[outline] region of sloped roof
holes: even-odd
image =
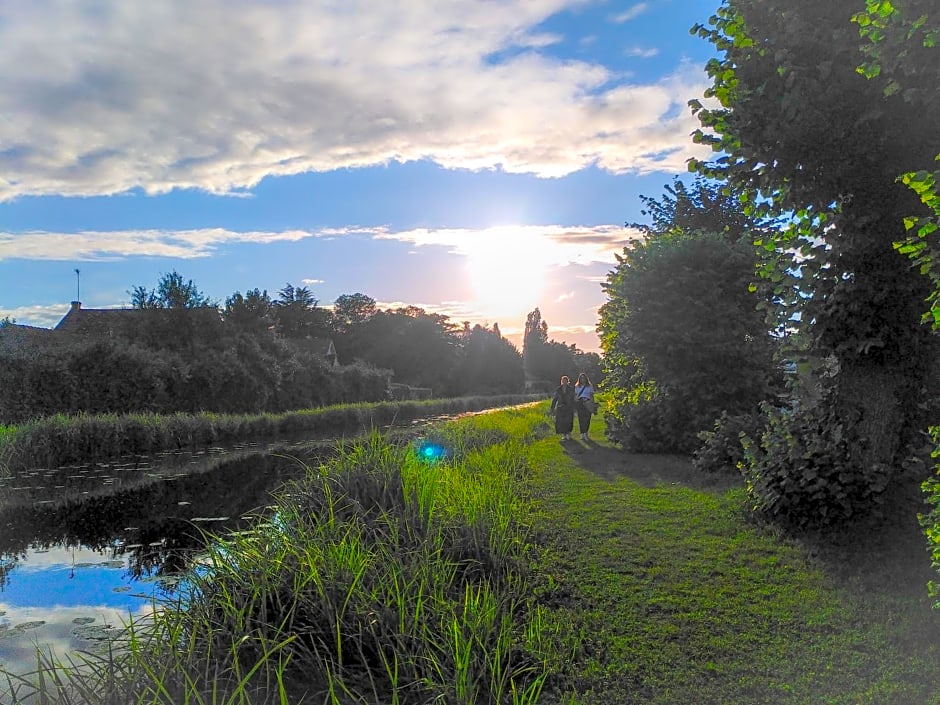
[[[15,324],[0,325],[0,348],[7,350],[22,350],[44,345],[52,341],[54,337],[52,329]]]
[[[135,326],[142,321],[148,321],[182,313],[189,317],[200,319],[204,317],[219,318],[219,311],[214,307],[204,307],[178,310],[158,309],[87,309],[81,308],[80,302],[72,302],[72,307],[57,325],[54,330],[61,333],[99,338],[121,335],[133,337]]]
[[[68,334],[100,336],[104,337],[115,331],[115,328],[125,329],[132,320],[140,320],[138,315],[143,311],[132,309],[84,309],[73,307],[61,320],[55,327],[55,331]]]

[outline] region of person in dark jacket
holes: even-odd
[[[571,384],[568,376],[561,376],[560,384],[556,389],[552,398],[550,409],[555,419],[555,432],[562,435],[562,440],[570,440],[574,422],[575,406],[574,389]]]

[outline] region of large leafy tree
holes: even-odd
[[[334,303],[332,320],[334,331],[341,333],[346,333],[353,327],[364,323],[377,313],[378,309],[375,299],[364,294],[358,292],[351,294],[345,294],[338,296]]]
[[[873,79],[858,69],[866,60],[854,14],[865,8],[859,0],[727,0],[708,24],[694,28],[722,53],[707,66],[713,83],[707,95],[719,103],[711,108],[692,101],[703,127],[694,138],[711,145],[720,156],[708,163],[692,163],[701,173],[723,180],[748,194],[752,210],[792,218],[791,225],[757,241],[766,255],[762,271],[779,296],[781,320],[796,322],[811,354],[830,360],[831,381],[826,401],[834,411],[829,422],[833,434],[852,428],[859,442],[847,446],[856,466],[896,466],[908,452],[907,444],[924,425],[924,403],[930,398],[936,345],[920,321],[931,284],[893,246],[906,238],[904,218],[929,216],[929,211],[913,191],[897,181],[900,174],[926,169],[940,149],[935,111],[913,110],[902,91],[885,91],[890,78]]]
[[[149,290],[143,286],[136,286],[130,291],[132,307],[138,309],[189,309],[214,306],[215,305],[196,285],[192,280],[184,281],[182,275],[175,270],[162,276],[155,289]]]
[[[459,359],[460,343],[459,328],[445,316],[427,312],[416,305],[373,312],[367,319],[348,326],[347,332],[341,336],[339,353],[349,361],[360,360],[380,368],[393,370],[396,382],[432,388],[437,395],[453,394],[455,370]]]
[[[308,287],[295,287],[288,282],[278,293],[278,298],[274,301],[272,310],[278,332],[285,337],[291,339],[302,339],[327,335],[329,331],[330,313],[325,309],[318,306],[319,302]]]
[[[604,351],[610,400],[609,435],[632,450],[690,452],[699,445],[698,433],[710,429],[722,412],[733,414],[755,412],[759,403],[775,394],[779,376],[774,361],[774,343],[751,287],[757,257],[748,238],[758,228],[741,211],[735,197],[723,194],[717,186],[698,180],[689,188],[677,180],[661,199],[643,198],[653,223],[642,227],[646,237],[627,246],[604,286],[610,300],[602,307],[599,330]]]
[[[885,96],[900,95],[910,110],[925,115],[936,115],[940,109],[940,9],[934,0],[866,0],[865,10],[852,17],[863,39],[861,50],[866,60],[857,70],[881,88]],[[908,237],[894,246],[913,259],[923,273],[929,275],[935,287],[930,297],[931,309],[928,318],[935,329],[940,328],[940,208],[940,171],[923,168],[900,175],[901,181],[913,190],[934,216],[927,218],[912,214],[905,219]]]
[[[234,330],[257,335],[266,330],[273,324],[274,305],[266,290],[262,291],[256,288],[248,291],[243,296],[239,291],[227,298],[223,312],[223,319]]]

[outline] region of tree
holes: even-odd
[[[463,395],[496,394],[509,394],[523,391],[525,381],[522,357],[516,347],[501,335],[498,325],[494,324],[492,330],[478,324],[467,330],[463,342],[461,359],[455,376],[456,392]]]
[[[897,0],[893,3],[882,0],[866,0],[866,10],[853,16],[863,40],[861,50],[866,60],[858,68],[859,73],[876,82],[885,96],[900,94],[911,112],[935,116],[940,108],[940,57],[937,52],[940,41],[940,14],[933,0]],[[910,187],[934,216],[927,218],[912,214],[904,219],[908,237],[894,245],[901,253],[909,256],[922,271],[930,277],[934,287],[929,298],[931,309],[927,317],[935,330],[940,328],[940,218],[940,170],[921,169],[900,174],[901,182]],[[940,161],[939,153],[934,161]]]
[[[397,382],[431,388],[439,395],[454,394],[454,376],[460,349],[460,330],[444,315],[428,313],[419,307],[408,306],[374,312],[361,322],[347,327],[346,332],[338,335],[337,346],[339,355],[348,362],[359,360],[379,368],[393,370]]]
[[[184,283],[182,276],[176,270],[162,276],[157,286],[152,292],[143,286],[136,286],[130,291],[132,307],[138,309],[188,309],[213,306],[215,305],[204,293],[199,290],[192,280]]]
[[[318,301],[307,287],[295,287],[288,282],[280,291],[278,297],[273,303],[273,312],[277,330],[283,336],[290,339],[300,339],[327,335],[329,331],[329,313],[318,306]]]
[[[152,291],[142,286],[136,286],[130,293],[133,308],[145,310],[149,313],[136,316],[128,326],[132,332],[132,338],[138,342],[154,348],[179,350],[188,349],[193,354],[199,346],[213,346],[218,344],[220,319],[216,304],[198,288],[192,280],[184,281],[182,276],[175,271],[162,276],[156,288]]]
[[[906,237],[904,219],[931,215],[915,193],[898,182],[898,175],[927,169],[940,148],[935,111],[915,109],[906,101],[917,94],[887,90],[891,77],[865,77],[866,54],[853,16],[860,8],[860,0],[728,0],[709,21],[712,29],[699,25],[692,30],[713,43],[724,55],[709,62],[707,69],[713,83],[705,96],[716,99],[719,106],[706,108],[698,100],[690,103],[702,125],[693,139],[710,145],[720,155],[712,161],[691,163],[699,173],[722,180],[747,196],[750,212],[790,219],[790,225],[756,240],[764,257],[761,272],[779,298],[781,320],[795,324],[813,357],[830,359],[834,372],[821,399],[834,413],[820,414],[820,438],[850,430],[858,442],[847,443],[848,467],[884,474],[901,465],[926,422],[927,404],[934,394],[932,375],[937,353],[936,342],[920,322],[931,287],[929,281],[893,249]],[[890,7],[890,3],[870,2],[869,7]]]
[[[378,312],[375,299],[358,292],[357,293],[341,295],[334,301],[332,322],[334,331],[341,333],[347,333],[351,327],[363,324]]]
[[[256,288],[248,291],[243,297],[240,292],[236,292],[226,300],[222,318],[235,330],[252,334],[257,334],[273,325],[274,305],[267,292]]]
[[[715,233],[726,237],[733,242],[739,240],[743,234],[761,232],[767,225],[747,213],[741,206],[738,195],[717,182],[696,178],[690,188],[676,176],[671,184],[664,185],[664,194],[658,198],[648,196],[639,196],[644,205],[640,213],[649,217],[651,224],[633,223],[626,224],[642,231],[646,235],[663,235],[673,231]]]
[[[527,315],[523,339],[523,359],[527,378],[531,380],[543,380],[549,382],[555,378],[553,371],[548,370],[546,363],[548,340],[548,324],[542,319],[540,309],[536,308]]]
[[[690,188],[678,183],[659,200],[644,198],[654,223],[643,227],[647,237],[628,246],[603,286],[610,300],[602,306],[599,328],[613,410],[607,433],[632,450],[651,452],[690,452],[700,445],[698,434],[711,428],[723,411],[732,414],[756,412],[760,402],[774,395],[779,377],[773,359],[774,343],[750,286],[757,256],[747,238],[754,226],[747,217],[734,214],[736,198],[718,193],[716,186],[698,180]]]
[[[527,317],[523,339],[523,356],[526,376],[530,383],[536,382],[547,391],[555,388],[562,374],[571,377],[582,370],[576,361],[583,353],[574,345],[569,345],[548,338],[548,323],[542,319],[540,310],[536,307]]]

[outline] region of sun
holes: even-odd
[[[525,315],[539,304],[545,284],[546,271],[545,248],[548,243],[510,228],[497,228],[475,235],[472,245],[465,248],[468,256],[467,268],[474,293],[474,302],[483,316],[495,318]]]

